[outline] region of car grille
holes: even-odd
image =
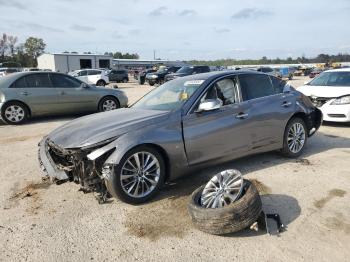
[[[333,98],[316,97],[314,96],[309,96],[310,99],[314,106],[319,107],[321,107],[330,100]]]
[[[341,118],[345,118],[347,116],[343,114],[328,114],[329,117]]]

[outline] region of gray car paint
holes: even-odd
[[[116,139],[98,150],[98,156],[108,151],[112,146],[115,150],[104,163],[114,165],[118,164],[126,152],[138,145],[149,144],[156,146],[163,154],[168,164],[168,170],[167,175],[169,179],[174,179],[186,173],[193,167],[200,165],[214,164],[251,154],[280,149],[283,144],[283,134],[288,120],[296,113],[304,113],[309,115],[317,109],[300,93],[292,89],[285,93],[238,103],[233,105],[225,106],[216,111],[205,113],[196,113],[192,111],[193,105],[217,78],[234,77],[239,74],[258,74],[253,72],[238,71],[240,72],[223,72],[209,73],[192,76],[187,76],[188,80],[197,79],[205,80],[190,99],[180,109],[170,112],[166,112],[151,110],[143,110],[130,108],[91,115],[74,121],[54,131],[45,138],[42,143],[47,139],[64,148],[80,148],[88,145],[92,146],[111,138]],[[322,119],[312,119],[313,123],[309,130],[313,127],[318,129]],[[236,118],[239,113],[248,113],[246,118]],[[289,107],[282,105],[286,102],[290,103]]]
[[[23,103],[29,107],[31,116],[35,116],[59,114],[73,113],[94,112],[98,111],[98,104],[101,99],[106,96],[112,96],[118,99],[121,107],[126,107],[128,102],[126,95],[122,91],[109,88],[103,88],[85,84],[85,88],[83,87],[84,83],[74,78],[73,79],[82,83],[82,87],[74,88],[42,87],[38,88],[15,88],[9,87],[18,79],[27,75],[36,74],[59,74],[61,73],[47,72],[21,72],[19,73],[15,73],[0,79],[0,110],[5,103],[12,101],[18,101]]]

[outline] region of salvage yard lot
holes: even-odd
[[[23,126],[12,126],[0,125],[0,157],[1,161],[0,184],[0,261],[18,261],[22,260],[37,261],[84,261],[88,260],[107,261],[214,261],[318,261],[347,261],[350,256],[350,188],[349,169],[350,147],[350,125],[325,123],[316,135],[310,138],[304,154],[298,159],[287,159],[274,152],[245,158],[205,170],[199,170],[196,174],[167,185],[158,197],[150,203],[138,206],[131,206],[114,199],[100,206],[92,194],[88,194],[78,191],[79,186],[72,183],[53,185],[41,181],[41,173],[37,159],[37,145],[41,138],[55,128],[75,117],[51,117],[31,120]],[[288,230],[279,236],[269,236],[261,232],[244,231],[224,237],[208,235],[193,228],[187,210],[188,197],[193,190],[207,181],[213,173],[228,168],[237,168],[249,179],[254,179],[261,193],[265,210],[279,213]],[[153,88],[147,85],[139,86],[134,82],[117,85],[126,92],[132,102]],[[296,86],[301,85],[306,79],[300,78],[291,82]]]

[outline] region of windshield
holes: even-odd
[[[180,68],[176,73],[191,74],[193,73],[194,68],[192,67],[186,66],[184,66]]]
[[[183,78],[179,78],[172,81],[167,82],[152,91],[146,95],[131,107],[136,108],[154,110],[170,111],[175,110],[181,107],[193,94],[200,86],[205,80],[184,80]]]
[[[337,71],[339,72],[324,72],[322,73],[309,83],[309,85],[314,86],[350,86],[350,72],[343,72]]]

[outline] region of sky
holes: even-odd
[[[151,59],[155,49],[157,58],[175,60],[210,60],[226,58],[243,59],[256,59],[265,56],[272,58],[298,57],[303,55],[311,57],[321,53],[335,54],[340,53],[350,53],[350,0],[281,0],[277,1],[265,0],[108,0],[0,0],[0,32],[18,36],[20,42],[24,42],[27,37],[31,36],[43,38],[47,46],[46,51],[51,53],[68,51],[102,53],[107,51],[137,53],[144,59]]]

